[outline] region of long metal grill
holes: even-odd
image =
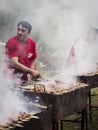
[[[34,99],[38,96],[39,96],[41,100],[45,103],[47,104],[45,105],[50,105],[50,104],[52,105],[52,109],[53,113],[52,116],[52,120],[56,122],[63,119],[68,116],[74,113],[75,112],[81,111],[83,109],[87,107],[87,95],[89,87],[88,85],[81,83],[77,85],[79,86],[77,87],[72,89],[66,90],[68,91],[63,91],[59,93],[52,93],[54,94],[50,93],[40,92],[41,93],[35,92],[30,90],[30,91],[25,89],[21,89],[24,91],[25,95],[29,97],[30,98]]]

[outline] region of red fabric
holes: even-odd
[[[10,58],[14,57],[18,57],[20,63],[21,63],[26,66],[30,68],[30,64],[31,60],[36,59],[37,56],[36,51],[36,45],[34,41],[32,39],[28,38],[27,38],[25,42],[20,42],[17,38],[17,36],[16,36],[12,38],[7,41],[6,46],[6,55]],[[22,72],[23,76],[22,78],[23,80],[27,80],[27,73]],[[21,73],[21,71],[16,69],[15,68],[15,73],[18,72],[16,73]]]
[[[72,47],[70,51],[69,55],[66,61],[66,64],[69,65],[74,61],[75,55],[75,50],[73,46]]]

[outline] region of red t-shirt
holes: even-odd
[[[30,68],[30,66],[31,60],[37,59],[35,58],[37,57],[36,50],[36,45],[34,41],[32,39],[28,38],[27,38],[25,42],[20,42],[17,37],[16,35],[15,37],[13,37],[7,41],[6,46],[6,55],[10,58],[14,57],[18,57],[20,63]],[[23,74],[22,78],[23,80],[27,80],[27,74],[26,72],[22,72],[19,70],[15,68],[15,73],[21,73]]]

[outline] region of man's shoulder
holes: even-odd
[[[15,36],[11,37],[10,40],[9,38],[7,42],[13,42],[17,41],[17,37]]]
[[[35,44],[35,40],[31,38],[28,37],[27,40],[27,42],[34,44]]]

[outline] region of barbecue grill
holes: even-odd
[[[72,85],[74,86],[70,88],[72,89],[68,89],[64,91],[57,93],[51,93],[41,92],[39,93],[34,91],[34,88],[33,90],[28,88],[29,89],[21,89],[27,97],[31,98],[31,100],[36,100],[36,97],[39,97],[47,106],[51,104],[52,106],[52,117],[53,127],[55,128],[56,123],[68,116],[74,113],[74,112],[78,112],[83,110],[83,109],[87,108],[87,94],[89,90],[89,86],[87,84],[81,83],[76,83],[79,85]]]
[[[98,72],[92,72],[94,73],[89,73],[84,75],[78,76],[77,76],[80,81],[85,83],[89,84],[88,98],[88,104],[89,110],[88,108],[89,112],[89,119],[91,122],[92,118],[92,108],[96,108],[92,105],[92,97],[91,90],[94,88],[98,87]]]
[[[96,73],[96,78],[95,87],[98,87],[98,70]]]
[[[79,75],[76,77],[78,78],[80,82],[85,82],[83,83],[89,84],[90,88],[94,88],[96,81],[97,83],[98,78],[98,74],[96,73],[87,73],[89,74]]]

